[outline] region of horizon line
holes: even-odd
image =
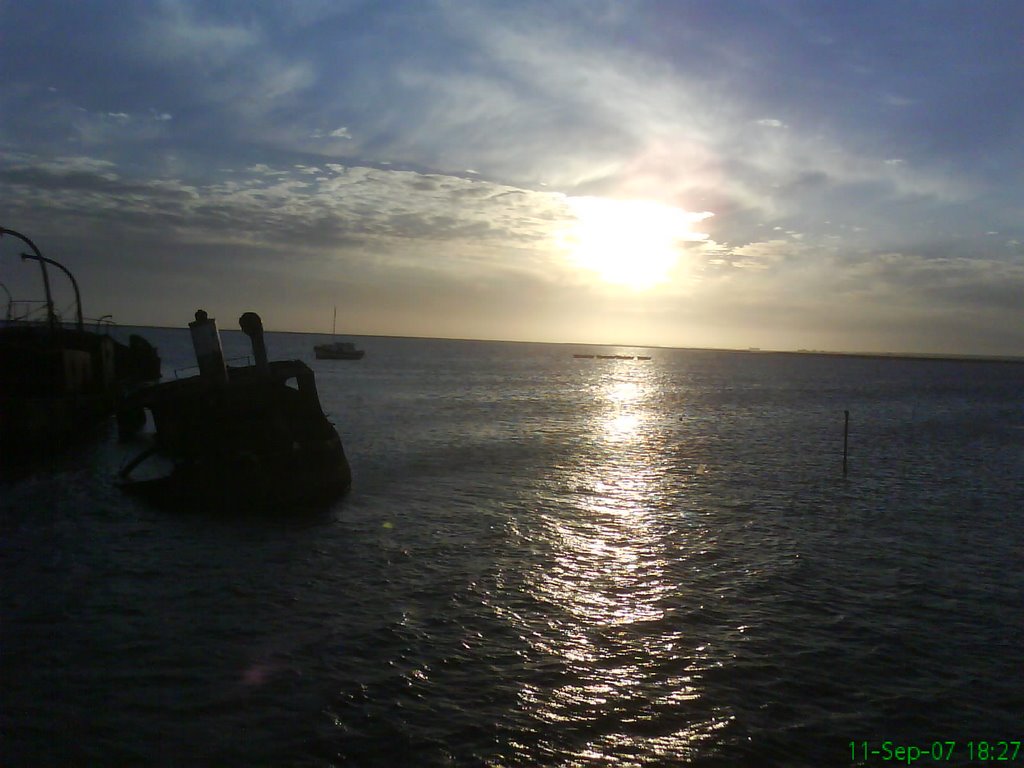
[[[517,344],[539,344],[584,347],[616,347],[679,351],[720,352],[760,355],[796,355],[893,359],[902,359],[1024,363],[1024,355],[902,351],[894,352],[865,350],[855,351],[845,350],[789,349],[683,346],[652,344],[576,341],[544,341],[524,339],[510,339],[451,336],[426,336],[407,334],[346,333],[342,336],[358,338],[405,339],[478,342]],[[186,330],[187,326],[170,326],[146,324],[117,324],[113,327],[149,328],[163,330]],[[331,336],[325,332],[266,329],[267,333]],[[228,328],[219,330],[242,333],[239,329]]]

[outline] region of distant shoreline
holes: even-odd
[[[743,349],[710,347],[678,347],[659,345],[574,342],[533,341],[458,337],[434,337],[430,336],[346,333],[341,335],[353,338],[405,339],[478,342],[513,344],[539,344],[598,349],[621,348],[702,352],[717,352],[756,355],[814,356],[852,358],[995,363],[1024,364],[1024,356],[902,352],[838,351],[800,349],[796,350],[781,350],[750,348]],[[115,327],[163,330],[184,330],[185,326],[162,326],[138,324],[119,324]],[[270,333],[330,336],[325,332],[279,330],[266,329]],[[240,331],[228,328],[221,331]]]

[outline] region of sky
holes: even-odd
[[[0,225],[24,233],[78,276],[87,318],[111,313],[118,323],[183,326],[201,306],[228,329],[244,310],[258,311],[271,330],[329,332],[336,305],[339,333],[702,347],[1024,355],[1024,2],[722,0],[694,2],[361,0],[84,2],[0,0]],[[0,280],[16,300],[42,296],[38,268],[20,260],[21,243],[0,240]],[[70,318],[70,292],[54,277],[58,307]]]

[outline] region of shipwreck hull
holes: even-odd
[[[237,507],[280,507],[295,503],[329,499],[345,492],[351,484],[351,471],[338,433],[321,409],[313,371],[300,360],[267,362],[258,317],[246,332],[252,332],[257,365],[238,368],[224,367],[214,323],[203,314],[196,334],[201,375],[153,386],[124,401],[119,416],[122,438],[132,435],[150,413],[154,427],[151,446],[120,472],[123,489],[159,501],[186,501],[196,506]],[[156,477],[139,477],[149,461],[158,457],[169,463],[170,469]]]
[[[170,472],[160,477],[122,481],[121,485],[124,490],[157,505],[173,505],[208,510],[286,509],[292,506],[333,500],[351,487],[351,471],[339,439],[315,449],[308,447],[287,455],[241,457],[216,463],[188,462],[176,464]]]

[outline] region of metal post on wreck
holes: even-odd
[[[192,341],[201,378],[208,381],[215,386],[226,386],[228,382],[228,375],[220,339],[215,319],[209,317],[205,310],[200,309],[195,312],[195,321],[189,323]]]
[[[847,477],[848,461],[848,448],[849,420],[850,414],[849,410],[844,410],[844,423],[843,446],[843,460],[842,464],[843,478]]]
[[[242,331],[250,338],[257,371],[261,374],[266,374],[269,370],[269,366],[261,318],[257,313],[249,311],[242,314],[239,318],[239,325]]]

